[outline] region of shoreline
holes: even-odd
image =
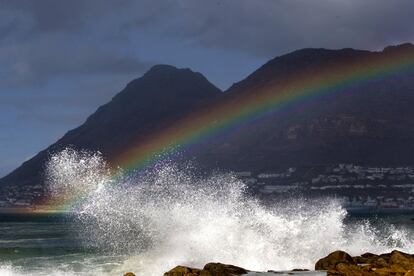
[[[315,270],[299,269],[294,269],[290,271],[274,271],[270,270],[266,272],[252,271],[239,267],[227,264],[217,263],[208,263],[202,269],[182,266],[177,266],[164,273],[164,276],[220,276],[243,275],[248,275],[252,276],[257,275],[267,276],[274,275],[323,275],[332,276],[336,275],[349,276],[380,276],[384,275],[405,276],[414,276],[414,255],[407,253],[395,250],[389,253],[380,254],[366,253],[359,256],[352,256],[345,252],[339,250],[331,253],[325,257],[318,260],[315,264]],[[127,276],[135,276],[131,272],[124,275]]]

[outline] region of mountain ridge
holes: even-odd
[[[376,163],[383,157],[383,163],[414,163],[414,125],[410,119],[414,114],[411,107],[414,102],[414,77],[411,73],[406,76],[357,86],[334,98],[323,98],[316,103],[306,104],[301,109],[284,116],[274,116],[253,126],[251,131],[238,136],[218,140],[209,145],[204,145],[197,154],[197,162],[206,167],[236,170],[261,169],[266,170],[270,167],[303,166],[344,162]],[[67,132],[63,137],[9,174],[0,180],[0,185],[32,185],[42,182],[42,167],[49,154],[70,145],[75,147],[101,151],[108,157],[124,149],[130,144],[172,124],[181,118],[190,115],[200,109],[243,93],[254,93],[256,88],[269,82],[282,81],[287,77],[293,78],[301,72],[307,70],[312,71],[324,66],[332,66],[361,58],[383,56],[397,51],[414,51],[414,45],[407,43],[388,47],[376,52],[346,48],[338,50],[315,48],[301,49],[275,58],[266,63],[243,80],[234,84],[224,92],[213,85],[201,74],[188,69],[179,69],[170,65],[157,65],[153,67],[141,77],[132,81],[106,104],[100,107],[80,126]]]
[[[140,136],[136,133],[144,128],[148,131],[161,128],[220,95],[222,91],[209,82],[204,76],[189,69],[181,69],[168,65],[156,65],[141,77],[129,82],[124,89],[113,97],[110,102],[101,106],[92,114],[80,126],[69,131],[57,141],[28,160],[11,173],[0,179],[0,185],[31,185],[42,180],[41,172],[49,154],[57,151],[67,146],[84,149],[101,151],[108,156],[119,150],[122,144],[131,142]],[[178,101],[174,99],[179,96],[184,98]]]
[[[204,155],[211,156],[214,151],[221,153],[215,157],[217,166],[223,166],[233,170],[253,170],[270,168],[268,164],[285,164],[282,166],[310,166],[314,164],[345,163],[349,162],[378,164],[388,162],[405,164],[414,162],[410,155],[414,155],[413,125],[410,119],[414,115],[411,106],[414,102],[414,73],[412,69],[408,74],[397,74],[387,78],[375,80],[343,88],[341,93],[321,97],[314,102],[304,103],[293,108],[288,115],[277,115],[267,120],[271,123],[258,124],[250,133],[228,139],[226,145],[217,143]],[[363,59],[375,59],[398,53],[414,53],[414,44],[403,44],[384,48],[377,52],[349,49],[334,50],[320,49],[303,49],[272,59],[243,80],[230,88],[224,93],[236,95],[252,93],[257,89],[273,82],[281,82],[283,87],[284,79],[294,79],[303,72],[310,73],[317,72],[322,67],[332,68],[343,63],[350,63]],[[227,166],[234,156],[243,161]],[[383,152],[385,158],[382,163],[379,152]],[[257,137],[261,135],[265,138],[258,143]],[[200,163],[208,162],[207,157]],[[250,151],[253,146],[256,152]]]

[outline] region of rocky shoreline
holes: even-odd
[[[393,252],[378,255],[370,253],[366,253],[359,256],[351,256],[345,252],[341,251],[336,251],[321,259],[315,264],[315,270],[326,270],[328,275],[362,276],[383,276],[387,275],[404,276],[414,276],[414,255],[395,250]]]
[[[379,255],[371,253],[365,253],[359,256],[352,256],[343,251],[336,251],[321,259],[316,262],[314,271],[310,271],[306,269],[296,269],[286,272],[268,270],[268,272],[256,272],[232,265],[217,263],[208,263],[202,269],[183,266],[178,266],[163,274],[166,276],[223,276],[246,275],[291,275],[308,274],[319,275],[338,276],[384,276],[388,275],[399,276],[414,276],[414,254],[410,254],[395,250],[391,252]],[[123,276],[136,276],[130,272]]]

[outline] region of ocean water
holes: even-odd
[[[103,275],[110,274],[114,267],[119,266],[122,262],[122,257],[101,253],[91,246],[86,248],[79,240],[76,229],[76,225],[68,219],[66,215],[36,214],[0,214],[0,276],[15,275]]]
[[[299,199],[282,202],[268,206],[248,195],[244,183],[231,174],[200,175],[187,167],[177,166],[170,162],[160,163],[151,170],[134,175],[112,174],[100,153],[77,152],[69,149],[52,157],[46,170],[51,198],[50,204],[66,203],[66,214],[46,214],[0,215],[0,275],[122,275],[129,270],[141,275],[160,275],[178,264],[201,267],[208,262],[222,262],[241,266],[247,269],[258,271],[275,270],[279,271],[300,268],[312,269],[317,260],[334,250],[341,249],[353,254],[361,254],[366,252],[381,253],[397,249],[410,252],[414,252],[414,215],[370,216],[349,216],[339,203],[332,199],[309,200]]]

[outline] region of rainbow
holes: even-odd
[[[149,165],[167,153],[172,151],[178,147],[187,148],[197,144],[203,140],[214,139],[220,134],[237,128],[250,122],[264,117],[270,113],[274,114],[294,105],[331,93],[335,93],[346,87],[378,79],[383,79],[398,73],[411,72],[414,68],[414,50],[388,53],[373,53],[367,56],[345,64],[339,64],[332,68],[321,68],[316,71],[307,71],[280,82],[269,83],[249,90],[255,91],[241,91],[239,96],[226,99],[222,102],[187,117],[165,129],[153,134],[145,140],[141,140],[114,159],[115,163],[122,167],[126,173],[138,170]]]
[[[370,81],[383,79],[398,74],[405,73],[414,74],[414,51],[410,49],[401,49],[395,51],[372,53],[353,59],[341,64],[333,65],[329,67],[310,70],[304,70],[300,73],[283,80],[278,80],[260,85],[238,93],[229,97],[224,96],[222,101],[211,105],[176,122],[170,126],[156,132],[130,146],[128,150],[120,154],[110,161],[122,168],[122,175],[138,171],[149,166],[167,154],[173,152],[178,148],[185,149],[196,148],[198,143],[216,139],[219,135],[236,130],[250,122],[264,118],[269,114],[276,114],[307,101],[315,99],[325,95],[338,93],[348,87]],[[53,203],[55,210],[58,204],[67,209],[71,202],[79,201],[80,194],[63,202]],[[118,174],[119,170],[114,170],[114,175]]]

